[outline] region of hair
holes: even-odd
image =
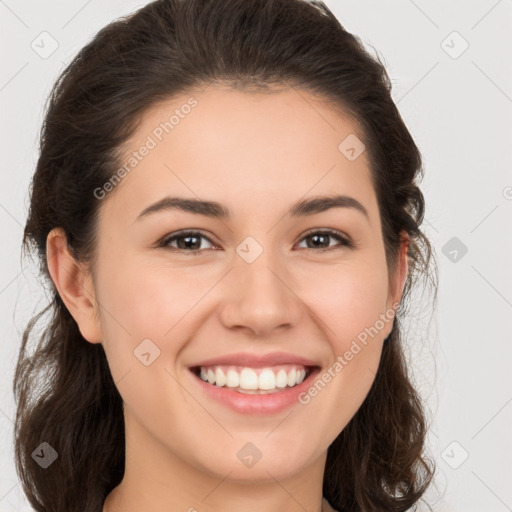
[[[272,93],[272,88],[281,85],[307,91],[331,103],[356,122],[366,150],[382,223],[382,234],[390,276],[396,266],[402,233],[409,233],[408,259],[409,271],[391,333],[384,342],[378,371],[369,393],[352,419],[328,448],[322,493],[338,511],[405,511],[419,501],[433,479],[434,465],[426,454],[425,439],[428,427],[422,401],[408,373],[401,332],[404,307],[419,276],[433,279],[431,264],[435,259],[429,241],[420,228],[424,215],[424,197],[416,182],[423,176],[421,155],[391,98],[391,83],[383,64],[366,50],[359,38],[348,32],[321,1],[284,0],[157,0],[105,26],[82,48],[57,79],[49,95],[39,141],[39,156],[30,187],[30,205],[21,249],[35,250],[44,279],[50,286],[52,298],[44,309],[32,318],[24,330],[13,383],[17,405],[14,436],[16,468],[28,500],[37,512],[100,512],[107,494],[121,482],[124,473],[125,439],[122,399],[113,381],[102,345],[86,342],[56,289],[47,270],[46,239],[52,228],[63,228],[72,255],[93,272],[100,202],[93,194],[121,167],[120,150],[135,131],[148,107],[211,84],[227,84],[234,89]],[[58,460],[44,470],[30,456],[43,440],[58,452]],[[51,314],[32,353],[28,352],[28,340],[35,324],[46,313]]]

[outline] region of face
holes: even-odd
[[[143,467],[148,460],[183,461],[191,468],[217,477],[243,480],[268,479],[268,474],[284,479],[325,461],[326,450],[363,403],[374,379],[384,340],[393,327],[392,307],[400,298],[405,274],[404,259],[397,279],[389,281],[376,196],[371,182],[368,157],[356,137],[363,138],[354,123],[308,93],[285,88],[270,94],[238,92],[218,86],[160,103],[146,112],[136,133],[124,148],[123,163],[131,161],[132,168],[100,204],[95,275],[86,285],[91,293],[95,316],[77,312],[75,316],[87,341],[103,343],[114,381],[124,401],[127,450]],[[288,370],[287,360],[307,359],[312,365],[298,395],[295,388],[260,396],[221,389],[224,401],[212,396],[213,384],[205,383],[190,369],[207,360],[242,353],[251,356],[271,355],[285,352],[287,359],[264,367]],[[167,197],[214,202],[223,207],[195,213],[169,205],[141,213]],[[295,204],[323,197],[346,196],[352,198],[331,207],[294,211]],[[284,392],[296,394],[286,400],[276,399],[265,410],[265,400]],[[261,457],[253,466],[244,459],[247,455]],[[177,109],[172,128],[164,124]],[[241,399],[235,403],[226,398],[226,392]],[[217,215],[222,208],[230,215]]]

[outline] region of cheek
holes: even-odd
[[[374,328],[383,336],[386,324],[378,320],[386,311],[386,304],[388,291],[387,272],[386,267],[376,260],[372,265],[355,265],[337,266],[335,272],[332,268],[326,268],[315,274],[314,285],[308,287],[303,296],[321,320],[320,327],[328,338],[332,347],[337,354],[341,354],[348,350],[353,339],[364,339],[364,334],[370,330],[374,338],[378,338]]]
[[[182,292],[165,285],[159,273],[155,272],[151,273],[140,266],[129,264],[128,259],[114,258],[108,260],[104,259],[102,268],[98,270],[98,300],[100,304],[100,318],[103,343],[114,380],[121,377],[129,371],[142,366],[138,352],[144,347],[150,350],[152,359],[159,355],[163,348],[162,343],[163,336],[177,321],[170,312],[174,309],[168,305],[176,303],[175,296]],[[150,344],[143,340],[151,340]]]
[[[107,316],[107,322],[117,321],[117,328],[123,327],[135,337],[151,337],[162,338],[193,306],[204,292],[203,287],[197,286],[193,278],[184,277],[178,272],[135,264],[136,258],[131,265],[119,265],[110,272],[104,271],[105,278],[101,282],[101,297],[105,307],[111,314]]]
[[[198,326],[196,317],[202,314],[201,299],[216,282],[210,277],[202,277],[197,271],[169,269],[134,260],[128,266],[128,259],[118,265],[104,266],[99,288],[99,299],[102,305],[101,312],[101,327],[105,348],[114,380],[122,377],[129,370],[132,377],[144,367],[144,359],[153,361],[149,367],[165,373],[164,369],[172,370],[181,352]],[[143,373],[140,377],[146,381],[154,378],[155,371]]]
[[[373,264],[338,266],[336,272],[327,268],[316,274],[314,285],[306,294],[308,304],[314,307],[315,316],[319,318],[318,324],[330,347],[331,359],[329,366],[317,376],[304,399],[304,403],[310,403],[316,417],[325,416],[326,425],[331,420],[325,411],[336,411],[339,416],[336,426],[343,427],[355,413],[364,400],[373,382],[378,368],[384,340],[392,325],[393,315],[385,310],[388,290],[387,267],[380,260],[375,259]]]
[[[374,381],[379,365],[383,344],[387,331],[392,325],[393,317],[380,317],[385,311],[386,287],[378,282],[360,278],[348,278],[344,280],[342,289],[338,289],[331,284],[325,284],[324,295],[330,295],[332,300],[326,303],[318,313],[331,353],[327,368],[322,370],[302,397],[301,402],[309,408],[308,413],[334,438],[349,422],[363,403]]]
[[[104,307],[101,310],[101,328],[104,335],[104,346],[113,379],[127,407],[143,423],[143,417],[152,418],[156,424],[164,420],[176,404],[170,399],[181,391],[173,378],[175,373],[173,362],[187,340],[186,336],[179,337],[180,329],[185,322],[180,322],[197,300],[194,294],[187,294],[183,289],[183,279],[173,280],[171,276],[163,277],[163,272],[138,265],[117,265],[108,272],[105,265],[100,285],[99,299]],[[187,397],[182,396],[179,402],[187,404]],[[158,408],[153,405],[157,396],[159,397]]]

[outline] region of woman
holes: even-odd
[[[18,405],[15,442],[17,466],[26,495],[36,510],[71,512],[194,511],[403,511],[415,508],[432,479],[433,469],[424,452],[426,425],[421,400],[408,378],[399,326],[405,300],[417,275],[429,275],[432,248],[420,229],[425,203],[418,185],[422,158],[392,100],[387,72],[320,2],[297,0],[158,0],[102,29],[68,66],[53,88],[41,136],[41,152],[33,179],[24,246],[37,249],[43,273],[53,288],[53,301],[26,327],[14,382]],[[48,310],[52,315],[34,353],[29,355],[27,342],[34,323]]]

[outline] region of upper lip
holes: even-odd
[[[294,364],[306,366],[319,366],[315,361],[296,355],[283,352],[277,352],[262,354],[244,352],[240,353],[228,354],[201,361],[190,367],[203,367],[221,365],[243,366],[257,368],[273,366],[283,364]]]

